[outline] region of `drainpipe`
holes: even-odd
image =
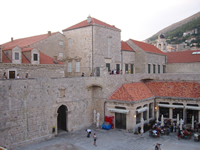
[[[92,75],[94,76],[93,63],[93,59],[94,61],[93,56],[93,24],[92,26]]]
[[[121,49],[121,68],[120,73],[121,75],[121,69],[122,71],[122,75],[123,73],[123,54]]]

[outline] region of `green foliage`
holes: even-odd
[[[181,26],[176,28],[176,29],[169,31],[165,33],[162,34],[164,34],[166,39],[167,39],[167,43],[171,44],[172,43],[177,44],[181,44],[179,43],[186,42],[184,41],[193,37],[194,37],[197,39],[191,42],[199,43],[198,44],[199,47],[200,43],[200,18],[197,19],[192,21],[191,21]],[[196,29],[198,30],[198,34],[186,35],[188,36],[183,37],[183,33],[186,32],[193,30]],[[149,38],[149,41],[155,41],[158,37],[156,36],[152,36],[154,37]]]

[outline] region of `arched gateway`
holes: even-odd
[[[57,113],[58,113],[57,120],[57,126],[58,132],[62,130],[67,131],[68,131],[67,128],[67,112],[68,110],[66,106],[65,105],[62,105],[58,108]]]

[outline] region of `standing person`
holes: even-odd
[[[82,77],[84,77],[84,73],[82,71]]]
[[[18,80],[19,78],[19,72],[16,77]]]
[[[2,78],[4,79],[7,79],[7,76],[5,71]]]
[[[178,131],[177,137],[178,135],[178,140],[180,140],[181,134],[180,128]]]
[[[88,139],[89,137],[90,139],[91,129],[86,129]]]
[[[162,144],[157,143],[155,147],[155,150],[161,150],[160,145]]]
[[[94,145],[97,146],[96,143],[97,137],[95,132],[93,137],[94,141]]]

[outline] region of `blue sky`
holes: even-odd
[[[50,31],[54,32],[61,31],[66,28],[82,21],[86,19],[90,15],[95,18],[121,29],[121,39],[125,41],[125,40],[132,39],[141,41],[146,39],[154,34],[160,30],[172,24],[188,17],[200,11],[200,0],[169,0],[165,1],[157,0],[125,0],[121,1],[117,0],[75,0],[71,1],[67,0],[2,0],[1,2],[0,17],[1,21],[0,28],[0,44],[10,41],[11,37],[15,39],[48,33],[46,32]]]

